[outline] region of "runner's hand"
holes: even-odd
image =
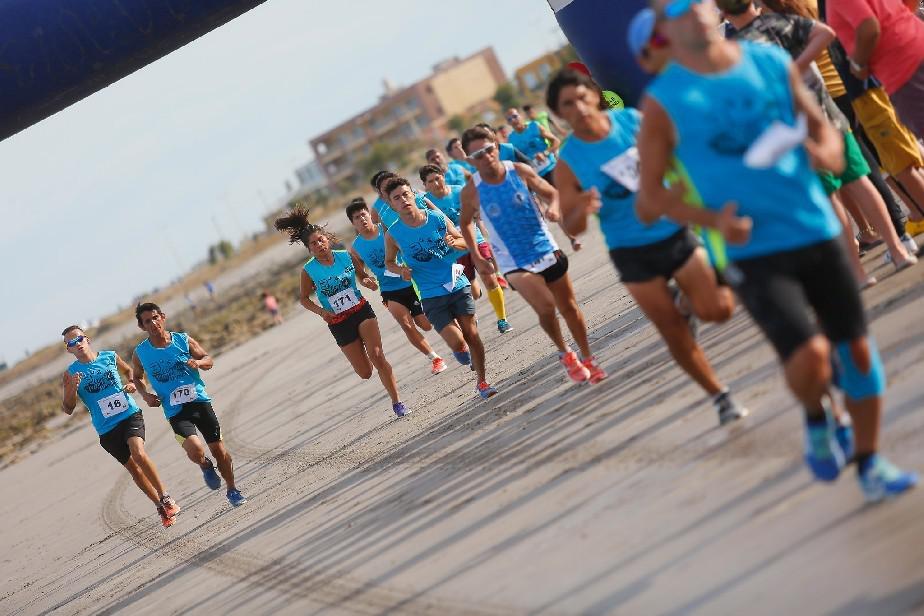
[[[568,236],[573,250],[576,252],[580,251],[583,247],[582,243],[578,237],[574,236]]]
[[[589,190],[583,191],[578,195],[578,200],[579,206],[585,211],[587,215],[598,213],[602,206],[602,201],[598,190],[594,187]]]
[[[457,250],[467,251],[467,246],[463,238],[458,238],[452,235],[447,233],[444,239],[447,245]]]
[[[546,208],[544,214],[545,218],[550,222],[556,223],[561,220],[561,213],[559,208],[557,205],[553,205]]]
[[[750,239],[750,235],[753,224],[751,217],[736,216],[737,204],[733,202],[729,202],[723,208],[719,215],[717,228],[722,234],[726,241],[732,244],[745,244]]]
[[[76,393],[82,378],[82,373],[78,373],[72,374],[68,372],[64,372],[62,383],[69,393]]]
[[[370,277],[363,277],[360,282],[363,286],[375,292],[378,288],[378,285],[374,279]]]
[[[149,392],[143,392],[141,395],[146,404],[150,407],[157,407],[161,405],[161,399],[155,393]]]
[[[401,278],[406,281],[411,281],[412,275],[412,269],[406,266],[401,266]]]
[[[192,358],[190,358],[186,363],[187,366],[192,369],[197,370],[198,370],[200,366],[198,361]]]
[[[480,274],[491,275],[495,273],[495,268],[491,261],[485,259],[479,255],[472,253],[472,261],[476,269]]]
[[[330,323],[334,319],[336,315],[329,311],[322,309],[318,314],[325,322]]]
[[[122,389],[122,391],[129,394],[137,392],[136,391],[136,387],[133,382],[128,382]]]

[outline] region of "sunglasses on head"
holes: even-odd
[[[663,9],[663,14],[666,19],[673,20],[681,17],[690,11],[694,4],[701,4],[704,0],[672,0],[665,5]]]
[[[480,149],[477,150],[468,155],[468,158],[473,159],[480,159],[486,155],[486,154],[494,151],[497,146],[493,143],[489,143],[489,144]]]
[[[70,340],[66,341],[66,347],[71,348],[75,347],[84,341],[87,338],[83,335],[80,335]]]

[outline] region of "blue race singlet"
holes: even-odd
[[[413,278],[417,285],[422,299],[447,295],[466,287],[470,284],[456,261],[463,253],[446,244],[445,237],[447,233],[446,217],[440,212],[428,209],[424,211],[427,217],[425,223],[418,227],[410,227],[400,220],[387,231],[400,248],[404,262],[411,268]]]
[[[753,168],[745,165],[745,154],[754,142],[775,122],[792,127],[796,124],[794,104],[789,78],[790,58],[784,50],[773,46],[740,42],[741,58],[736,65],[721,73],[699,75],[676,63],[670,63],[649,87],[648,92],[668,113],[677,132],[676,156],[681,161],[707,208],[719,210],[729,201],[737,202],[739,215],[752,217],[753,225],[750,241],[744,245],[727,245],[728,258],[732,261],[791,250],[832,239],[840,233],[840,225],[802,145],[783,154],[769,168]]]
[[[461,193],[464,186],[454,185],[449,185],[449,194],[444,197],[437,197],[428,191],[425,196],[458,227],[459,225],[461,210]],[[480,244],[485,241],[483,236],[476,223],[475,228],[475,237],[476,243]]]
[[[464,166],[453,160],[448,163],[444,174],[445,182],[452,185],[463,185],[466,183],[467,179],[464,172],[466,170]]]
[[[542,136],[540,130],[540,125],[534,121],[530,121],[522,132],[512,131],[508,138],[508,142],[525,155],[532,160],[537,171],[541,175],[545,175],[554,169],[556,162],[554,154],[548,151],[548,145],[546,141]],[[547,160],[542,163],[536,162],[536,156],[541,153],[546,153]]]
[[[324,265],[315,258],[310,259],[304,266],[304,270],[308,273],[316,287],[316,295],[321,306],[325,309],[336,314],[342,313],[354,308],[362,303],[363,297],[356,283],[355,269],[350,254],[344,250],[332,250],[333,260],[332,265]]]
[[[607,112],[611,126],[607,136],[596,142],[584,141],[572,134],[560,151],[560,159],[567,163],[580,183],[582,190],[589,190],[595,186],[600,194],[602,205],[597,218],[609,249],[650,245],[666,238],[681,230],[680,226],[663,218],[651,225],[640,223],[635,211],[636,196],[638,188],[638,151],[636,147],[636,137],[642,117],[636,109],[628,108],[623,110],[611,110]]]
[[[122,391],[123,385],[120,374],[118,372],[115,352],[107,350],[98,352],[96,359],[87,363],[73,361],[66,370],[72,375],[80,373],[82,378],[77,391],[79,397],[90,413],[92,424],[99,436],[111,431],[118,423],[140,410],[131,396]]]
[[[487,184],[478,173],[473,177],[479,194],[481,219],[487,228],[494,256],[503,274],[516,269],[525,269],[529,271],[540,271],[546,268],[538,266],[559,248],[547,226],[528,187],[515,170],[514,163],[505,160],[504,165],[506,172],[503,181],[498,184]],[[548,265],[554,264],[554,257]]]
[[[381,291],[395,291],[411,286],[411,283],[404,280],[399,276],[388,271],[385,266],[385,250],[384,232],[381,225],[377,227],[378,233],[375,239],[369,240],[359,235],[355,238],[352,247],[376,277]]]
[[[517,161],[516,150],[515,146],[509,143],[498,143],[498,154],[499,160],[504,161],[510,161],[515,162]]]
[[[151,344],[150,339],[146,339],[136,346],[135,352],[156,394],[160,397],[165,417],[169,419],[179,413],[186,402],[211,401],[198,370],[187,367],[186,362],[190,360],[188,334],[181,332],[170,332],[170,342],[165,348],[157,348]]]

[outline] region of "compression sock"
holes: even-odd
[[[500,286],[498,286],[488,291],[488,298],[493,308],[498,320],[506,320],[506,315],[505,300],[503,290]]]

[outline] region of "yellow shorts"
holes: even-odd
[[[852,105],[858,119],[877,152],[884,170],[890,175],[894,176],[911,166],[924,167],[924,159],[914,137],[910,131],[899,119],[885,91],[881,88],[870,88],[864,94],[853,101]]]

